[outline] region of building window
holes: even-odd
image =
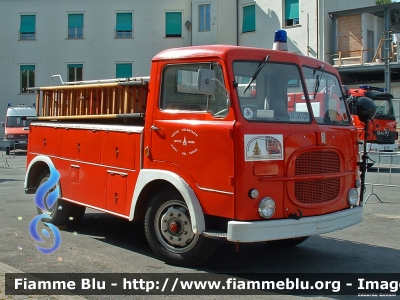
[[[83,14],[79,13],[80,14],[68,14],[68,39],[83,39]]]
[[[21,89],[21,93],[31,93],[34,91],[26,91],[26,88],[35,86],[35,65],[21,65],[20,68],[20,73]]]
[[[210,30],[210,4],[207,4],[203,5],[199,5],[199,32],[211,31]]]
[[[299,0],[285,0],[285,26],[293,26],[299,24]]]
[[[71,82],[78,81],[82,81],[83,79],[83,64],[69,64],[67,65],[68,71],[68,81]]]
[[[20,32],[20,40],[35,40],[36,38],[36,29],[35,31],[36,16],[34,15],[21,15]]]
[[[182,37],[182,13],[180,12],[166,12],[165,19],[166,17],[166,37]]]
[[[243,9],[243,17],[242,32],[244,32],[242,33],[255,31],[255,5],[251,5],[247,6],[244,6]]]
[[[117,13],[116,16],[116,38],[133,38],[133,34],[132,27],[133,29],[132,22],[132,14],[133,13],[130,12],[126,13]]]
[[[117,63],[116,66],[116,78],[131,78],[132,76],[132,63]]]

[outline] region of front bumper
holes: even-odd
[[[387,152],[397,152],[398,150],[398,145],[397,143],[391,144],[383,144],[371,143],[367,143],[367,149],[368,151]]]
[[[356,207],[346,210],[325,215],[309,217],[304,217],[298,220],[292,219],[246,222],[248,221],[232,221],[228,222],[227,239],[228,241],[237,242],[253,242],[277,240],[284,239],[307,236],[326,233],[342,229],[356,224],[362,221],[362,207]]]

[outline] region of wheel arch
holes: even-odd
[[[28,194],[33,194],[36,192],[37,186],[37,180],[39,175],[45,170],[47,170],[50,174],[50,166],[54,167],[54,165],[52,161],[49,157],[45,156],[37,156],[33,159],[32,159],[28,166],[26,171],[24,185],[25,193]]]
[[[138,219],[142,219],[144,216],[146,206],[150,198],[154,193],[163,188],[169,188],[177,190],[182,196],[189,209],[192,225],[192,229],[195,234],[200,234],[205,231],[205,221],[203,211],[199,201],[193,190],[182,177],[172,172],[163,170],[141,170],[139,174],[132,199],[129,220]]]

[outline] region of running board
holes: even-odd
[[[204,237],[213,239],[222,240],[227,240],[227,233],[225,232],[213,230],[205,232],[202,233]]]

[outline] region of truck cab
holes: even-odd
[[[354,125],[359,129],[359,140],[363,142],[365,133],[364,128],[365,124],[358,119],[357,112],[357,100],[361,97],[367,97],[374,101],[376,106],[376,114],[368,126],[367,143],[367,151],[384,152],[396,152],[398,147],[396,141],[398,139],[397,126],[392,100],[393,96],[382,88],[365,85],[360,85],[359,88],[351,88],[347,90],[348,104]]]

